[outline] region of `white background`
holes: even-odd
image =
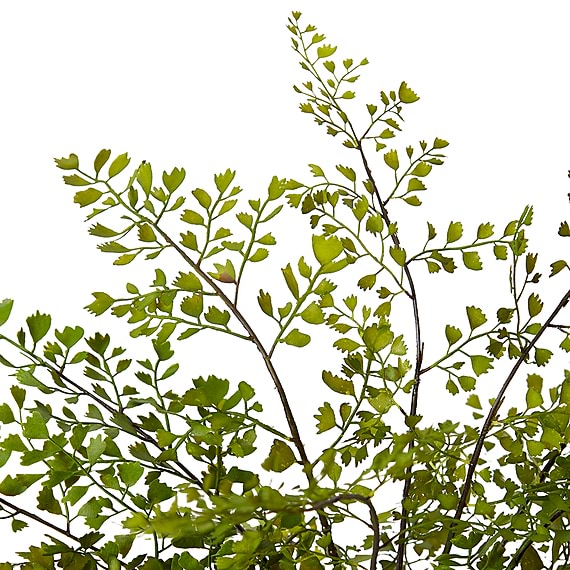
[[[100,148],[111,148],[114,154],[128,151],[136,166],[143,158],[153,163],[155,174],[178,165],[187,168],[186,190],[211,184],[212,175],[229,167],[238,171],[237,182],[254,196],[264,191],[272,175],[309,180],[307,162],[331,168],[336,164],[355,164],[355,156],[298,111],[299,99],[290,86],[306,79],[297,63],[285,24],[291,10],[302,10],[304,24],[314,23],[338,49],[339,57],[369,58],[356,89],[359,103],[376,102],[379,90],[397,89],[403,80],[420,95],[421,101],[405,109],[406,131],[396,142],[400,148],[423,138],[430,141],[436,136],[449,140],[447,163],[429,176],[424,210],[400,209],[408,218],[402,222],[404,238],[423,243],[426,219],[440,223],[441,234],[450,220],[464,220],[473,229],[480,222],[491,221],[501,228],[530,202],[536,207],[535,250],[545,252],[540,261],[542,273],[548,274],[548,263],[565,255],[556,233],[560,221],[568,216],[570,104],[568,10],[566,2],[484,1],[243,2],[51,1],[4,2],[0,7],[0,164],[0,297],[15,298],[14,327],[37,308],[53,315],[57,326],[80,323],[87,329],[125,330],[113,317],[95,319],[82,310],[92,291],[120,292],[125,281],[135,281],[140,266],[112,267],[112,257],[98,252],[82,221],[84,214],[73,202],[73,189],[64,186],[52,158],[76,153],[88,165]],[[463,272],[464,277],[432,276],[424,282],[431,288],[423,307],[428,335],[442,341],[440,324],[464,320],[464,305],[489,302],[497,292],[489,276]],[[297,407],[306,402],[305,383],[291,395]],[[555,295],[544,298],[547,310],[559,302]],[[290,241],[300,230],[282,227]],[[379,154],[373,168],[383,168]]]

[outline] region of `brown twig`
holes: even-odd
[[[250,339],[260,353],[279,396],[291,434],[292,440],[300,456],[303,469],[310,484],[314,484],[314,478],[312,472],[312,466],[309,460],[284,388],[270,357],[259,338],[247,320],[232,301],[224,292],[210,275],[206,272],[195,262],[186,253],[177,243],[172,240],[168,234],[155,224],[154,228],[170,246],[174,248],[180,255],[192,268],[215,292],[247,332]],[[330,536],[331,540],[328,549],[329,555],[334,558],[338,558],[338,551],[332,539],[331,524],[322,513],[318,513],[319,518],[324,532]]]
[[[453,518],[455,522],[451,524],[449,534],[443,551],[445,554],[449,553],[452,545],[451,541],[455,535],[454,528],[460,519],[467,504],[477,463],[481,454],[485,439],[504,399],[504,394],[521,366],[525,361],[531,350],[556,316],[568,302],[570,299],[570,289],[562,298],[560,302],[534,337],[525,347],[522,351],[511,371],[503,384],[496,397],[493,405],[489,411],[475,445],[470,461],[461,496]]]
[[[407,264],[404,264],[403,270],[409,285],[410,290],[407,293],[411,300],[413,309],[416,344],[416,358],[414,374],[414,384],[412,390],[410,409],[409,415],[413,416],[417,415],[419,389],[421,368],[423,359],[423,343],[421,339],[421,332],[418,302],[414,282]],[[400,534],[402,538],[399,542],[398,548],[396,570],[403,570],[405,550],[405,532],[407,528],[407,518],[408,512],[404,504],[405,500],[409,494],[411,486],[411,466],[406,469],[406,476],[402,497],[402,514],[400,524]],[[371,184],[379,205],[381,214],[385,224],[389,226],[391,222],[385,205],[381,197],[362,147],[361,142],[358,147],[364,167]],[[396,231],[390,235],[393,242],[396,247],[400,248],[401,244]],[[411,451],[415,446],[415,441],[412,439],[407,447]]]

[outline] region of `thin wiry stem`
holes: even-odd
[[[247,332],[250,339],[260,353],[279,396],[291,434],[292,440],[300,456],[304,471],[310,484],[315,483],[311,465],[294,416],[282,383],[272,362],[271,356],[266,350],[261,341],[247,320],[237,307],[218,285],[213,278],[188,256],[184,250],[175,242],[159,227],[155,225],[155,229],[169,245],[175,249],[192,268],[216,293]],[[318,515],[324,532],[331,537],[331,541],[327,549],[330,556],[338,559],[338,551],[332,539],[330,522],[323,513],[319,512]]]
[[[468,500],[476,467],[481,454],[486,437],[497,414],[499,409],[503,402],[506,391],[520,368],[541,336],[570,299],[570,290],[568,290],[541,328],[531,341],[525,346],[508,376],[499,391],[491,408],[488,413],[480,433],[476,442],[474,450],[470,460],[466,477],[464,482],[461,496],[453,518],[455,522],[451,526],[444,549],[445,554],[450,552],[452,544],[452,540],[455,535],[454,528],[460,519],[465,508]]]
[[[420,380],[423,358],[423,343],[421,337],[421,332],[418,301],[413,279],[407,264],[405,264],[403,268],[410,290],[406,292],[412,303],[416,345],[416,357],[414,375],[414,384],[412,390],[410,409],[409,416],[413,416],[417,415]],[[408,523],[407,518],[408,512],[404,504],[405,500],[409,496],[411,485],[411,467],[408,467],[402,497],[402,516],[400,524],[400,534],[402,538],[398,546],[397,561],[396,570],[403,570],[405,550],[405,533]],[[367,160],[361,142],[358,148],[363,164],[371,184],[379,205],[381,214],[385,224],[389,226],[391,222],[385,205],[381,197]],[[390,235],[393,242],[396,247],[402,247],[396,231]],[[409,442],[409,450],[412,451],[415,445],[414,438]]]

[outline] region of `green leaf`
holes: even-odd
[[[8,475],[0,484],[0,494],[7,496],[14,496],[19,495],[28,489],[33,484],[44,476],[44,474],[19,474],[14,477]]]
[[[107,238],[112,237],[119,235],[119,233],[98,223],[88,229],[89,234],[94,236]]]
[[[384,159],[385,162],[391,169],[396,170],[399,168],[399,162],[398,155],[397,151],[394,149],[384,154]]]
[[[92,182],[82,177],[75,174],[71,175],[65,176],[63,178],[65,183],[68,185],[75,186],[86,186],[92,183]]]
[[[548,363],[552,356],[553,356],[553,352],[548,349],[542,348],[537,348],[535,352],[535,361],[538,366],[543,366]]]
[[[61,505],[59,501],[55,499],[52,489],[49,487],[43,487],[38,496],[38,508],[47,512],[58,515],[62,513]]]
[[[136,171],[136,179],[147,196],[149,196],[152,185],[152,169],[150,163],[143,161]]]
[[[487,319],[482,310],[478,308],[473,306],[468,306],[470,307],[466,307],[466,310],[470,326],[472,331],[487,322]]]
[[[0,302],[0,326],[6,323],[9,318],[13,305],[13,300],[6,298]]]
[[[358,283],[357,283],[360,288],[364,290],[368,290],[372,288],[376,283],[377,275],[375,274],[369,274],[371,275],[366,275],[359,279]]]
[[[203,216],[193,210],[185,209],[181,217],[181,220],[187,223],[194,225],[205,225]]]
[[[0,405],[0,422],[7,424],[11,423],[15,421],[15,418],[12,411],[10,407],[7,403],[4,403]]]
[[[334,375],[328,371],[322,371],[322,378],[326,385],[332,390],[340,394],[355,396],[354,385],[351,380],[346,380],[338,376]]]
[[[530,317],[532,318],[538,315],[542,311],[543,307],[543,303],[540,299],[538,295],[533,293],[529,296],[528,301],[528,309]]]
[[[334,54],[337,48],[334,46],[325,44],[317,48],[317,55],[319,59],[325,58],[329,57]]]
[[[309,306],[306,307],[300,315],[302,319],[306,322],[310,324],[322,324],[325,320],[323,312],[321,308],[313,301]]]
[[[479,256],[478,252],[474,251],[464,251],[463,254],[463,262],[466,268],[473,270],[481,270],[483,266]]]
[[[45,421],[40,412],[34,411],[27,419],[23,426],[22,432],[25,437],[31,439],[49,439],[49,433]]]
[[[492,359],[486,356],[480,355],[471,355],[470,358],[472,367],[475,374],[479,376],[489,371],[492,367]]]
[[[130,157],[129,159],[127,152],[118,156],[114,159],[109,167],[108,173],[109,179],[117,175],[121,172],[127,167],[130,162]]]
[[[284,471],[296,462],[294,454],[290,447],[286,443],[281,440],[275,439],[270,450],[269,456],[262,462],[262,467],[268,471],[280,472]]]
[[[566,261],[562,260],[554,261],[551,265],[551,270],[550,277],[554,276],[555,275],[564,269],[569,267]]]
[[[494,254],[497,259],[500,260],[506,260],[507,258],[507,247],[503,245],[498,245],[496,244],[493,249]]]
[[[418,101],[419,97],[413,90],[409,88],[406,82],[402,82],[399,88],[398,92],[398,96],[402,103],[409,104]]]
[[[230,313],[227,311],[222,311],[215,306],[211,306],[208,311],[205,315],[205,319],[209,322],[213,324],[219,325],[226,326],[230,319]]]
[[[181,303],[181,307],[182,312],[190,316],[198,318],[202,314],[203,310],[203,296],[200,294],[196,294],[191,297],[185,297]]]
[[[374,352],[378,352],[392,343],[393,339],[393,334],[389,327],[384,325],[373,325],[366,328],[362,334],[363,340],[367,348],[368,348]]]
[[[257,299],[260,307],[265,314],[271,317],[273,316],[273,309],[272,302],[270,294],[260,290],[260,292]]]
[[[217,270],[217,273],[210,273],[215,279],[220,281],[224,283],[236,283],[235,279],[236,275],[235,273],[235,269],[230,259],[228,259],[224,265],[216,263],[214,265]]]
[[[329,402],[324,402],[323,406],[319,407],[318,409],[320,413],[314,416],[318,423],[317,422],[318,433],[322,433],[327,431],[335,427],[336,423],[334,411],[331,406]]]
[[[350,181],[352,182],[356,182],[356,175],[355,171],[351,168],[346,166],[338,165],[337,164],[336,168],[340,173]]]
[[[377,391],[379,392],[373,397],[369,398],[369,402],[375,410],[382,414],[386,413],[395,403],[392,394],[388,389],[383,388]]]
[[[356,350],[362,346],[353,340],[348,338],[340,338],[333,343],[333,346],[344,352],[352,352]]]
[[[423,161],[419,161],[416,165],[412,171],[411,170],[410,176],[424,177],[428,175],[431,171],[433,165]]]
[[[26,322],[34,343],[36,343],[40,340],[46,335],[49,330],[51,326],[51,316],[47,314],[40,314],[39,311],[26,319]]]
[[[467,399],[467,405],[477,409],[482,409],[482,408],[479,397],[475,394],[471,394]]]
[[[55,333],[56,338],[69,349],[75,345],[82,338],[84,334],[84,330],[79,326],[71,328],[67,326],[61,331],[56,330]]]
[[[292,268],[289,263],[285,268],[282,268],[282,272],[288,287],[291,292],[296,300],[300,299],[299,298],[299,290],[298,283],[294,274]]]
[[[295,328],[286,335],[281,341],[289,345],[299,347],[303,347],[310,343],[311,337]]]
[[[437,137],[434,141],[433,146],[434,149],[439,149],[447,147],[449,144],[448,142],[442,139],[438,138]]]
[[[106,444],[101,434],[100,434],[93,438],[92,438],[87,447],[87,454],[88,460],[91,465],[95,464],[106,448]]]
[[[448,342],[450,346],[454,344],[460,340],[462,336],[460,329],[450,325],[446,325],[445,332],[446,337]]]
[[[103,292],[95,292],[91,294],[95,297],[95,301],[85,307],[88,311],[98,316],[102,314],[109,309],[114,302],[114,299],[107,294]]]
[[[154,242],[157,240],[156,235],[152,227],[149,224],[145,223],[139,226],[138,233],[138,237],[140,241],[145,242]]]
[[[93,203],[97,201],[101,196],[102,192],[94,188],[88,188],[88,189],[77,192],[74,197],[74,202],[80,205],[80,207],[84,207]]]
[[[462,237],[463,231],[463,227],[461,222],[451,222],[448,228],[447,233],[447,243],[452,243],[458,241]]]
[[[461,386],[464,391],[470,391],[474,389],[476,385],[476,379],[470,376],[460,376],[458,379]]]
[[[398,265],[402,267],[405,265],[407,256],[405,250],[399,247],[391,246],[389,252],[391,256]]]
[[[383,231],[384,223],[381,214],[378,213],[369,217],[366,222],[366,230],[374,234],[379,234]]]
[[[482,239],[486,239],[492,236],[493,234],[493,225],[489,223],[483,223],[479,225],[477,232],[477,239],[481,240]]]
[[[185,172],[184,168],[180,169],[174,168],[169,175],[165,170],[162,176],[163,183],[170,192],[174,192],[181,184],[185,178]]]
[[[282,196],[286,189],[288,189],[287,182],[285,179],[280,179],[275,176],[274,175],[268,188],[268,197],[270,201],[276,200]]]
[[[500,308],[497,312],[497,318],[499,322],[505,324],[510,322],[511,321],[514,314],[514,309]]]
[[[202,285],[200,280],[194,273],[190,272],[186,273],[180,271],[179,275],[173,283],[174,286],[186,291],[193,292],[202,291]]]
[[[267,258],[269,254],[269,251],[265,248],[259,248],[249,257],[249,261],[254,262],[258,262],[263,260]]]
[[[102,149],[97,155],[94,161],[94,166],[96,177],[102,168],[106,163],[110,157],[111,153],[111,149]]]
[[[561,223],[557,234],[563,237],[569,237],[570,235],[570,226],[567,221],[565,221]]]
[[[326,236],[313,235],[312,240],[312,245],[314,254],[320,265],[324,266],[331,262],[343,252],[344,248],[339,238],[335,236],[325,237]]]
[[[71,170],[79,168],[79,162],[78,158],[76,154],[69,154],[71,155],[67,158],[54,159],[58,168],[65,170]]]
[[[220,193],[223,193],[229,186],[232,182],[235,176],[236,172],[228,169],[223,173],[221,173],[214,176],[215,184]]]

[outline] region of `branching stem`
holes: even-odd
[[[486,437],[497,414],[499,409],[503,402],[505,393],[521,366],[524,362],[539,339],[549,326],[554,319],[567,303],[570,299],[570,290],[568,290],[546,321],[531,341],[525,346],[498,393],[492,406],[488,413],[480,433],[476,442],[474,450],[469,463],[468,471],[464,482],[461,496],[453,518],[455,522],[451,524],[449,534],[444,549],[444,553],[449,553],[452,545],[452,540],[455,535],[454,528],[461,517],[466,506],[471,489],[475,470],[483,448]]]

